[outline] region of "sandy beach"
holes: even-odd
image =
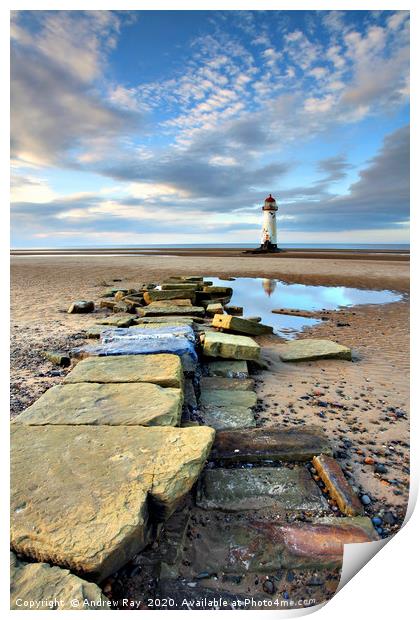
[[[264,357],[271,362],[270,371],[264,374],[259,386],[259,397],[263,402],[267,423],[290,423],[294,420],[321,423],[337,448],[346,455],[342,462],[353,472],[355,483],[369,492],[381,503],[399,508],[399,519],[403,517],[408,494],[408,418],[396,416],[395,411],[407,411],[409,384],[408,376],[409,356],[409,262],[405,261],[361,259],[347,260],[336,253],[330,258],[285,258],[269,260],[265,257],[241,256],[237,251],[228,256],[192,256],[191,250],[188,256],[13,256],[11,270],[12,415],[19,413],[51,386],[61,381],[64,371],[58,371],[42,358],[41,351],[50,348],[68,348],[83,342],[79,331],[94,321],[92,315],[67,315],[66,310],[72,301],[79,298],[98,300],[105,284],[121,279],[121,286],[134,286],[141,281],[158,281],[167,275],[195,273],[224,276],[245,276],[277,278],[285,281],[319,285],[344,285],[362,288],[389,289],[404,292],[403,302],[382,305],[360,306],[333,313],[334,318],[304,331],[299,337],[328,337],[349,346],[356,352],[358,362],[351,364],[338,364],[332,361],[314,362],[301,367],[282,364],[278,359],[277,348],[282,339],[272,336],[258,339],[264,350]],[[389,483],[373,472],[373,467],[364,463],[364,458],[373,457],[385,462],[389,468],[386,480],[397,480],[398,484]],[[345,407],[331,405],[324,419],[320,418],[318,401],[340,404]],[[353,444],[347,448],[342,444],[345,439]]]
[[[371,502],[366,508],[367,516],[385,515],[384,533],[388,535],[397,530],[404,518],[409,489],[409,263],[407,259],[353,257],[350,261],[338,253],[328,257],[283,257],[278,260],[255,256],[244,256],[236,252],[223,256],[190,254],[186,256],[168,255],[156,256],[13,256],[11,261],[12,305],[11,334],[11,416],[21,412],[50,387],[61,382],[68,370],[54,367],[42,357],[42,351],[49,349],[69,349],[84,342],[81,331],[95,321],[95,315],[69,315],[66,311],[71,302],[77,299],[98,300],[106,285],[134,287],[143,282],[158,282],[167,276],[198,274],[225,277],[263,277],[314,285],[342,285],[380,290],[393,290],[404,294],[401,301],[391,304],[355,306],[330,313],[329,319],[299,333],[300,338],[315,337],[332,339],[353,348],[353,363],[329,360],[299,364],[283,364],[278,353],[283,338],[273,335],[256,338],[262,347],[262,358],[268,362],[268,369],[257,375],[257,418],[266,426],[313,424],[323,427],[333,447],[337,459],[355,489],[369,495]],[[329,586],[332,593],[338,582],[337,574]],[[374,473],[377,464],[384,465],[384,473]]]

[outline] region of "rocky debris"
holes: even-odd
[[[338,507],[342,513],[348,516],[355,516],[363,514],[363,509],[361,503],[346,479],[341,468],[336,460],[332,457],[322,454],[313,458],[313,464],[319,476],[324,483],[332,499],[337,503]]]
[[[151,290],[144,293],[143,297],[146,304],[150,304],[154,302],[165,300],[182,299],[193,301],[195,300],[195,294],[194,290],[176,289],[171,290]]]
[[[94,311],[95,306],[93,301],[80,300],[72,303],[69,307],[67,311],[70,314],[89,313]]]
[[[113,312],[116,313],[131,313],[135,314],[137,306],[136,304],[129,303],[125,301],[118,301],[120,302],[115,302],[112,308]]]
[[[201,394],[200,401],[203,406],[213,406],[233,409],[238,406],[253,408],[257,403],[257,398],[256,393],[250,390],[237,390],[219,389],[215,390],[207,389],[201,389]]]
[[[274,329],[270,326],[226,314],[220,315],[221,314],[213,316],[212,326],[219,329],[251,335],[255,335],[255,336],[272,333]]]
[[[204,337],[203,350],[204,355],[211,357],[217,357],[242,360],[258,360],[260,356],[260,346],[252,339],[246,336],[241,336],[217,332],[207,332]]]
[[[225,310],[228,314],[233,315],[243,315],[243,307],[234,305],[225,305]]]
[[[179,424],[181,415],[183,398],[181,390],[176,388],[163,388],[157,385],[149,383],[71,383],[63,385],[57,385],[48,390],[33,404],[14,420],[14,424],[37,425],[106,425],[175,426]]]
[[[287,342],[281,346],[280,353],[280,357],[283,362],[297,362],[331,358],[348,360],[351,361],[352,356],[351,349],[330,340],[314,339],[302,339]]]
[[[236,391],[253,390],[255,386],[255,382],[252,378],[242,379],[234,379],[226,377],[218,376],[204,376],[201,378],[200,385],[202,390],[227,390]]]
[[[206,313],[210,316],[218,315],[222,315],[224,312],[223,306],[222,304],[218,302],[219,303],[211,303],[207,304],[206,309]]]
[[[328,505],[319,488],[312,479],[306,467],[287,468],[259,467],[250,469],[237,468],[229,469],[218,468],[204,471],[199,483],[197,495],[197,505],[205,509],[216,509],[228,511],[256,510],[268,507],[276,507],[282,510],[291,511],[312,510],[323,511],[328,509]]]
[[[207,458],[214,436],[214,431],[206,427],[184,428],[159,427],[59,426],[39,427],[13,424],[11,440],[11,546],[14,551],[39,561],[53,562],[94,579],[100,581],[124,565],[150,541],[151,524],[168,518],[196,480]]]
[[[218,431],[222,431],[230,429],[241,429],[255,427],[256,423],[253,412],[250,408],[243,406],[222,407],[214,405],[209,405],[207,406],[201,406],[200,412],[200,416],[204,424],[213,428]]]
[[[146,356],[139,355],[135,356],[99,357],[88,358],[80,361],[64,379],[64,383],[79,383],[83,382],[104,383],[153,383],[165,387],[181,388],[183,384],[183,375],[181,362],[178,356],[167,354],[158,354]]]
[[[50,351],[48,350],[43,352],[43,356],[49,361],[53,364],[63,367],[67,367],[70,366],[71,362],[70,356],[66,352],[60,351]]]
[[[96,585],[71,574],[69,570],[64,569],[44,563],[28,563],[19,560],[14,553],[10,553],[10,610],[26,610],[30,609],[43,610],[63,610],[110,609],[110,602],[103,594],[100,588]]]
[[[363,517],[355,517],[331,518],[325,517],[316,519],[311,523],[286,523],[258,520],[242,524],[226,524],[216,532],[207,529],[200,538],[193,539],[190,553],[191,563],[189,570],[192,576],[204,570],[211,572],[239,573],[250,572],[266,574],[280,569],[311,568],[320,569],[341,567],[342,563],[344,544],[374,541],[378,538],[369,518]]]
[[[175,316],[179,315],[184,316],[195,316],[202,317],[206,314],[204,308],[200,306],[164,306],[160,305],[155,307],[151,304],[141,308],[137,308],[137,313],[140,317],[167,316]]]
[[[211,455],[211,459],[227,463],[248,463],[268,461],[308,461],[318,454],[331,454],[331,449],[325,434],[320,427],[307,425],[299,428],[290,428],[264,427],[240,431],[222,431],[217,433]]]
[[[208,362],[207,366],[209,377],[219,377],[243,379],[247,379],[249,376],[247,362],[238,360],[218,360],[216,361]]]

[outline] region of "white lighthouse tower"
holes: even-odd
[[[277,234],[276,213],[278,209],[275,199],[274,199],[271,194],[265,199],[264,206],[262,207],[263,215],[263,223],[261,243],[261,250],[269,252],[277,252]]]

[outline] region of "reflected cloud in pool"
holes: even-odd
[[[263,322],[274,327],[275,332],[285,337],[293,337],[295,331],[299,331],[305,327],[317,324],[320,320],[293,316],[272,314],[272,310],[278,308],[295,309],[315,311],[324,310],[334,310],[339,308],[363,304],[381,304],[394,302],[402,299],[402,295],[388,290],[378,291],[344,287],[313,286],[300,284],[289,284],[280,280],[263,278],[237,278],[229,284],[233,289],[232,304],[244,307],[244,316],[261,316]],[[226,282],[215,277],[209,276],[215,286],[225,286]]]

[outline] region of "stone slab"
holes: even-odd
[[[167,283],[162,283],[161,288],[161,290],[188,290],[195,291],[200,287],[200,283],[198,281],[197,283],[193,282],[189,283],[183,282],[165,282]]]
[[[75,383],[54,386],[48,390],[33,404],[14,419],[14,424],[37,425],[105,425],[120,426],[124,425],[135,426],[175,426],[179,424],[182,410],[183,395],[181,390],[177,388],[163,388],[157,385],[145,383]]]
[[[205,470],[200,480],[197,495],[197,504],[204,509],[218,509],[228,511],[256,510],[270,507],[277,507],[287,511],[323,511],[328,509],[328,505],[320,490],[305,467],[296,467],[292,469],[285,467],[277,468],[260,467],[249,469],[239,468],[225,469],[221,468]]]
[[[272,326],[270,326],[227,314],[214,315],[212,322],[213,327],[234,332],[257,336],[274,332]]]
[[[162,316],[166,316],[170,315],[174,316],[178,315],[185,316],[196,316],[203,317],[205,313],[204,307],[198,306],[159,306],[155,307],[151,304],[141,308],[137,308],[137,314],[142,317]]]
[[[78,573],[82,573],[99,582],[123,566],[150,541],[150,523],[165,520],[173,513],[182,497],[189,491],[199,475],[207,457],[214,437],[214,431],[206,427],[182,428],[163,427],[159,428],[90,426],[50,426],[42,427],[13,425],[11,433],[11,546],[15,552],[40,561],[52,562]]]
[[[224,311],[222,304],[218,302],[219,303],[210,303],[206,305],[206,313],[211,316],[216,315],[221,315],[225,312]]]
[[[134,319],[133,315],[127,314],[123,316],[121,313],[116,316],[104,317],[96,321],[96,325],[101,325],[114,327],[121,328],[128,327],[133,324]]]
[[[280,350],[280,357],[283,362],[297,362],[331,358],[348,360],[351,361],[351,349],[330,340],[316,339],[304,339],[300,340],[293,340],[281,345]]]
[[[104,383],[153,383],[165,387],[181,388],[183,384],[183,372],[179,356],[166,354],[156,354],[158,355],[140,356],[94,357],[80,361],[64,379],[64,383],[79,383],[83,382]]]
[[[325,434],[320,427],[307,425],[299,428],[290,428],[264,427],[241,431],[222,431],[217,434],[211,456],[215,460],[226,462],[249,462],[272,461],[310,461],[316,454],[331,454],[331,449]]]
[[[333,517],[332,519],[316,519],[311,523],[286,523],[257,520],[245,525],[239,524],[226,524],[217,530],[207,528],[201,531],[201,536],[194,539],[189,557],[191,561],[190,571],[192,576],[202,571],[240,574],[251,572],[269,574],[280,569],[332,569],[341,567],[342,563],[344,544],[352,544],[377,540],[377,536],[369,518],[360,517],[348,518]]]
[[[210,296],[232,296],[234,290],[230,287],[210,286],[203,286],[202,291]]]
[[[108,329],[108,326],[104,325],[90,325],[84,330],[85,336],[86,338],[91,339],[99,339],[102,333],[107,329]]]
[[[322,454],[313,458],[313,464],[316,469],[318,474],[329,492],[332,499],[335,500],[341,512],[349,516],[363,515],[363,507],[359,499],[346,479],[340,466],[335,459],[326,455]]]
[[[257,397],[256,393],[250,390],[235,390],[221,389],[217,390],[205,389],[201,389],[201,395],[200,402],[204,406],[226,407],[232,409],[238,406],[250,408],[254,407],[257,402]]]
[[[254,390],[255,384],[254,380],[250,378],[244,379],[240,379],[218,376],[207,377],[206,375],[201,378],[200,385],[202,390],[229,390],[233,391]]]
[[[260,346],[252,339],[246,336],[241,336],[217,332],[209,332],[205,334],[203,346],[203,354],[210,357],[218,357],[230,359],[249,360],[258,360],[260,356]]]
[[[128,328],[109,329],[103,332],[102,339],[103,343],[120,341],[125,340],[133,340],[146,342],[168,338],[175,339],[186,339],[195,344],[195,335],[191,326],[187,325],[173,325],[170,323],[155,325],[152,324],[145,329],[143,325],[135,325]]]
[[[164,316],[160,317],[147,317],[143,318],[139,317],[134,317],[134,323],[138,325],[147,325],[145,324],[156,325],[161,324],[165,325],[174,323],[179,324],[183,324],[193,326],[195,320],[202,320],[197,317],[173,316]]]
[[[75,610],[73,609],[84,610],[110,609],[111,602],[103,594],[100,588],[96,585],[71,574],[69,570],[64,569],[44,563],[30,563],[19,560],[14,553],[10,553],[10,610]]]
[[[169,300],[153,301],[147,306],[149,309],[167,307],[179,306],[182,307],[192,307],[191,299],[171,299]]]
[[[177,289],[172,290],[152,290],[145,292],[143,296],[144,300],[147,304],[158,301],[167,300],[179,299],[194,300],[195,296],[195,292],[193,290]]]
[[[230,407],[202,406],[199,414],[205,425],[213,428],[218,431],[223,431],[229,429],[241,429],[255,427],[256,423],[253,413],[251,409],[243,406]]]
[[[245,379],[249,377],[247,361],[233,360],[217,360],[215,361],[208,362],[208,371],[210,377],[215,377],[217,376],[229,378]]]

